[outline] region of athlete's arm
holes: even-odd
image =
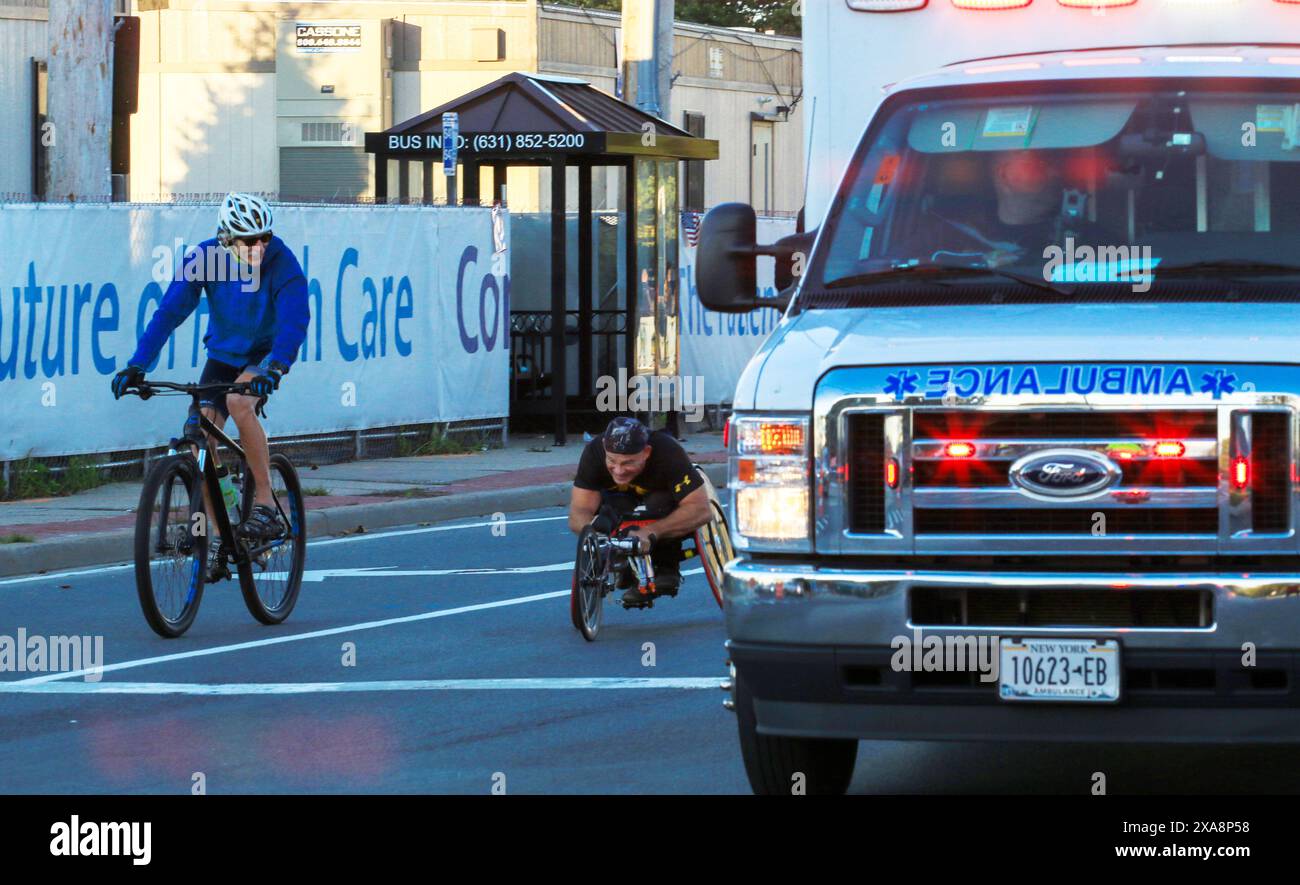
[[[584,528],[591,522],[600,508],[601,498],[600,492],[573,486],[571,494],[568,517],[568,524],[571,531],[576,534],[580,534]]]
[[[198,305],[203,285],[199,280],[185,280],[182,269],[198,251],[194,250],[187,254],[140,339],[136,350],[127,364],[146,368],[155,361],[167,339],[193,312]],[[203,261],[201,256],[193,260]]]
[[[307,283],[295,260],[293,264],[294,269],[280,285],[274,296],[276,324],[270,359],[287,367],[292,366],[306,338],[310,317]]]
[[[659,540],[684,538],[712,519],[712,510],[706,488],[701,487],[692,492],[680,501],[678,507],[665,517],[647,526],[636,528],[635,533],[646,539],[652,534]]]

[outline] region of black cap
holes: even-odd
[[[648,444],[650,433],[647,427],[637,419],[628,417],[620,417],[612,420],[606,429],[602,437],[605,450],[610,453],[624,455],[633,455],[642,452]]]

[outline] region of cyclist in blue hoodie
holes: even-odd
[[[276,390],[295,359],[305,339],[310,318],[306,280],[298,260],[286,244],[272,233],[273,214],[267,202],[254,194],[228,193],[219,210],[217,237],[202,242],[185,256],[127,366],[113,378],[112,389],[117,399],[145,378],[146,367],[153,366],[169,336],[195,309],[206,291],[210,316],[204,342],[208,357],[199,382],[205,384],[251,382],[251,395],[229,395],[202,402],[204,414],[220,428],[228,416],[234,419],[255,483],[255,504],[249,517],[239,528],[241,534],[254,540],[269,541],[279,537],[285,529],[272,503],[267,438],[254,411],[260,399]],[[214,274],[228,279],[193,279],[206,276],[193,268],[212,268],[213,262],[204,260],[223,249],[244,267],[239,274]]]

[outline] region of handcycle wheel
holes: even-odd
[[[710,481],[705,475],[705,486],[707,490],[713,514],[713,520],[696,530],[694,538],[697,551],[710,589],[719,607],[723,607],[723,593],[724,565],[736,556],[731,541],[725,514]]]
[[[138,597],[147,623],[159,635],[166,638],[180,637],[192,625],[198,610],[206,576],[206,558],[209,534],[215,527],[207,525],[202,489],[203,479],[194,457],[188,453],[166,457],[152,468],[145,481],[137,511],[134,544],[135,573]]]
[[[282,623],[294,608],[301,586],[306,554],[306,525],[305,510],[298,475],[292,463],[284,454],[271,455],[269,469],[275,506],[288,532],[254,561],[246,561],[238,565],[241,590],[246,606],[253,617],[261,623],[271,625]],[[247,519],[255,494],[255,479],[246,462],[243,466],[245,477],[241,505],[241,517]],[[247,549],[250,542],[240,538],[239,543]]]
[[[577,547],[571,591],[570,611],[573,624],[587,641],[594,641],[602,625],[605,582],[604,564],[598,542],[598,533],[590,526],[586,526],[580,534]]]

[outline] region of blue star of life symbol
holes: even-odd
[[[1235,390],[1236,376],[1220,368],[1211,373],[1204,373],[1202,377],[1201,393],[1211,393],[1214,399],[1219,399],[1225,394],[1232,394]]]
[[[883,392],[901,400],[908,394],[915,392],[918,388],[919,374],[905,370],[887,376],[887,381]]]

